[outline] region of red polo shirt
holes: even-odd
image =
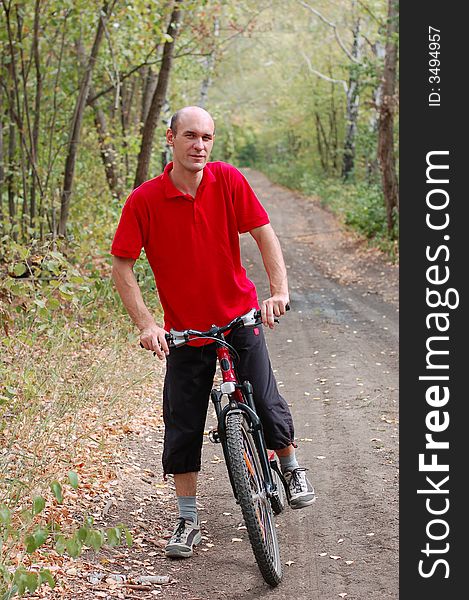
[[[153,272],[159,296],[164,312],[164,328],[180,330],[188,328],[207,330],[212,324],[225,325],[233,318],[259,306],[255,287],[241,264],[239,234],[269,223],[268,215],[243,175],[231,165],[221,162],[211,162],[206,165],[195,197],[180,192],[173,184],[169,176],[173,163],[167,165],[163,174],[142,184],[131,193],[124,206],[112,245],[111,253],[116,256],[137,259],[143,247]]]

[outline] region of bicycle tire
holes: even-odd
[[[227,414],[226,427],[226,438],[227,452],[232,482],[238,502],[240,505],[250,541],[257,564],[264,579],[270,586],[274,587],[278,585],[282,578],[282,567],[277,536],[270,499],[266,495],[260,459],[252,436],[249,432],[249,427],[243,414],[235,412]]]
[[[270,499],[271,504],[274,514],[278,515],[283,512],[288,503],[284,486],[277,471],[273,468],[271,468],[273,480],[277,487],[277,491]]]

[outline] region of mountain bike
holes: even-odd
[[[166,337],[170,348],[177,348],[195,339],[207,339],[215,342],[217,357],[223,380],[220,386],[210,391],[217,418],[217,428],[208,433],[210,440],[215,443],[221,443],[230,480],[236,501],[240,506],[254,555],[264,580],[271,586],[277,586],[282,578],[282,564],[274,519],[274,515],[280,514],[290,499],[289,488],[281,472],[273,451],[267,451],[261,422],[256,411],[252,385],[249,381],[239,382],[236,370],[236,364],[239,358],[236,350],[225,338],[225,333],[240,327],[254,327],[262,324],[261,311],[253,309],[246,314],[233,319],[229,324],[219,327],[214,325],[205,332],[189,329],[182,331],[170,330]]]

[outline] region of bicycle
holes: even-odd
[[[261,423],[256,411],[252,386],[249,381],[239,382],[236,372],[235,363],[239,358],[235,348],[226,341],[224,334],[239,327],[257,326],[262,323],[260,310],[253,309],[246,314],[235,318],[227,325],[220,327],[214,325],[205,332],[189,329],[182,331],[170,330],[166,337],[170,348],[177,348],[195,339],[206,339],[215,341],[217,357],[223,380],[219,388],[212,389],[210,397],[214,405],[217,418],[217,428],[209,432],[209,439],[215,443],[221,443],[230,480],[236,501],[240,506],[256,562],[265,581],[273,587],[279,584],[282,578],[282,566],[278,540],[273,516],[281,513],[290,499],[289,489],[278,465],[273,451],[267,451]]]

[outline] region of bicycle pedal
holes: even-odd
[[[221,443],[220,437],[218,432],[217,429],[211,429],[208,434],[209,440],[213,443]]]

